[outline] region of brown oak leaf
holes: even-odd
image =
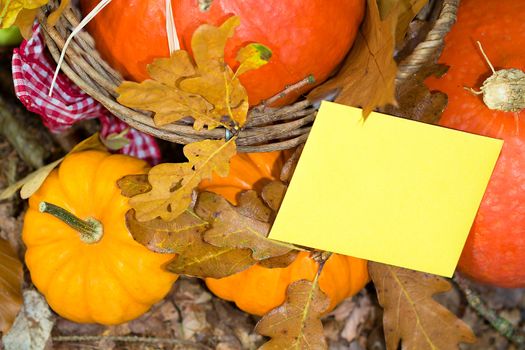
[[[253,252],[249,249],[240,249],[227,247],[223,248],[212,245],[203,241],[202,238],[194,236],[194,239],[186,245],[186,249],[179,254],[173,261],[168,264],[166,268],[170,271],[179,274],[183,274],[203,278],[223,278],[242,271],[257,263],[251,256]]]
[[[260,44],[250,44],[241,49],[237,57],[240,64],[235,73],[224,61],[224,51],[227,41],[234,33],[236,28],[240,23],[239,17],[234,16],[227,19],[221,26],[217,27],[207,24],[202,25],[194,32],[191,43],[193,58],[184,50],[175,51],[170,58],[155,59],[148,67],[148,72],[152,80],[146,80],[140,83],[124,82],[117,88],[119,102],[129,107],[152,111],[155,113],[154,120],[157,125],[165,125],[190,116],[194,119],[194,129],[199,130],[206,126],[210,129],[220,126],[231,128],[231,122],[238,127],[243,126],[246,121],[249,105],[247,92],[238,78],[241,74],[266,64],[271,56],[271,50]]]
[[[143,222],[136,220],[134,210],[131,210],[126,213],[126,224],[134,239],[151,250],[160,253],[184,253],[195,240],[201,240],[201,234],[208,228],[208,223],[199,218],[196,214],[188,210],[184,212],[175,219],[167,222],[161,219],[154,219],[149,221]]]
[[[279,181],[273,181],[269,183],[262,189],[261,196],[265,202],[274,212],[278,211],[287,189],[287,186],[283,182]]]
[[[22,264],[9,244],[6,240],[0,239],[0,324],[0,332],[6,334],[12,326],[19,311],[22,305],[22,287],[23,277]]]
[[[195,209],[196,213],[202,218],[210,223],[210,227],[204,234],[204,240],[209,243],[218,247],[243,248],[251,249],[253,253],[252,256],[254,260],[262,260],[284,255],[293,250],[293,246],[276,241],[271,240],[267,238],[271,225],[266,222],[259,221],[239,213],[236,207],[232,205],[222,197],[216,194],[209,192],[204,192],[199,195]]]
[[[405,2],[399,1],[394,2],[385,0],[380,2],[381,9],[376,0],[368,0],[366,14],[351,50],[337,76],[310,93],[308,99],[313,100],[321,98],[336,90],[340,90],[335,102],[363,108],[363,113],[365,117],[377,107],[396,103],[395,94],[395,79],[397,72],[397,67],[394,57],[394,52],[397,36],[403,36],[407,29],[410,21],[415,13],[427,1],[413,0]],[[381,20],[381,12],[387,15]]]
[[[450,284],[444,279],[437,276],[396,267],[377,263],[369,262],[369,272],[377,291],[379,303],[384,307],[383,319],[387,350],[397,350],[401,341],[403,349],[410,350],[441,349],[459,349],[459,342],[465,342],[471,343],[475,341],[475,337],[468,325],[432,298],[434,294],[444,292],[451,288]]]
[[[208,228],[208,223],[200,218],[188,209],[176,218],[167,222],[159,218],[144,222],[140,222],[135,218],[134,211],[130,210],[126,215],[126,223],[129,230],[134,239],[153,251],[161,253],[174,253],[178,254],[171,262],[167,264],[166,269],[172,272],[202,278],[222,278],[241,271],[255,264],[255,260],[251,258],[251,253],[250,249],[220,248],[205,242],[202,238],[202,233]]]
[[[183,150],[189,162],[183,163],[164,163],[151,168],[148,173],[148,181],[152,187],[150,191],[135,196],[130,199],[130,205],[136,210],[136,218],[140,221],[147,221],[159,217],[167,221],[173,220],[187,209],[191,204],[193,191],[203,179],[210,178],[214,172],[218,175],[223,177],[228,175],[230,158],[236,154],[235,137],[228,141],[220,140],[206,140],[186,145]]]
[[[271,337],[271,340],[261,346],[258,350],[285,350],[289,349],[314,350],[318,350],[327,349],[327,344],[324,336],[322,323],[320,319],[329,306],[329,298],[320,290],[316,279],[312,282],[305,280],[300,280],[293,283],[288,287],[286,300],[284,304],[266,314],[257,324],[255,330],[260,334],[266,336]]]
[[[117,185],[120,189],[122,195],[129,198],[137,195],[145,193],[150,191],[152,187],[149,183],[147,174],[139,174],[135,175],[129,175],[125,176],[117,181]]]
[[[244,216],[260,221],[265,222],[269,222],[272,216],[272,209],[266,206],[255,190],[248,190],[240,193],[237,197],[238,204],[237,209],[238,213]]]

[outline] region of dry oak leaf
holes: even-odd
[[[327,344],[323,332],[323,326],[320,318],[327,309],[329,305],[329,298],[319,289],[317,278],[312,282],[305,280],[300,280],[293,283],[288,287],[286,300],[284,304],[266,314],[257,324],[255,329],[257,333],[273,338],[258,349],[260,350],[286,350],[290,349],[299,350],[316,350],[327,349]]]
[[[22,306],[22,287],[23,277],[22,264],[17,257],[16,254],[10,245],[6,240],[0,239],[0,332],[6,334],[12,326],[15,319]]]
[[[387,350],[397,350],[401,341],[403,350],[410,350],[441,349],[446,350],[459,349],[459,342],[474,343],[475,337],[469,326],[459,319],[455,315],[432,298],[434,294],[444,292],[451,288],[450,284],[444,279],[437,276],[396,267],[377,263],[369,262],[369,272],[377,291],[379,303],[384,307],[383,319]]]
[[[240,50],[237,58],[240,64],[235,74],[225,62],[224,53],[226,43],[240,23],[239,17],[233,16],[228,19],[219,27],[206,24],[199,26],[193,35],[191,45],[194,59],[184,50],[175,51],[171,57],[154,60],[148,67],[148,73],[153,80],[147,80],[140,83],[124,82],[116,89],[119,94],[118,101],[126,106],[155,112],[154,120],[157,125],[165,125],[190,116],[194,119],[194,129],[199,130],[207,126],[209,130],[219,126],[231,128],[231,122],[237,127],[242,127],[245,123],[249,107],[248,96],[238,77],[249,70],[256,69],[267,63],[271,56],[271,51],[261,44],[250,44]]]
[[[418,0],[413,0],[405,2],[399,1],[394,2],[385,0],[378,5],[377,0],[368,0],[366,14],[357,36],[356,40],[339,73],[332,79],[310,93],[307,99],[314,100],[327,95],[331,92],[339,89],[340,91],[335,101],[343,104],[362,107],[365,117],[377,107],[396,103],[395,94],[395,80],[397,72],[397,67],[394,57],[394,52],[397,36],[403,36],[408,27],[407,14],[413,16],[415,11],[423,6],[426,1]],[[382,21],[380,11],[386,12],[386,16]],[[391,6],[387,11],[382,9]]]
[[[155,219],[144,222],[136,221],[134,210],[131,210],[126,213],[126,224],[131,234],[135,240],[154,252],[163,253],[176,253],[183,254],[189,246],[196,240],[200,240],[202,232],[206,230],[208,223],[199,218],[196,214],[188,210],[184,212],[175,219],[167,222],[161,219]]]
[[[136,218],[140,221],[147,221],[159,217],[166,221],[171,221],[184,212],[191,204],[193,191],[202,180],[210,178],[214,172],[222,177],[228,176],[230,158],[236,154],[235,137],[228,141],[220,140],[206,140],[185,145],[183,152],[189,162],[183,163],[164,163],[151,168],[148,173],[148,181],[152,187],[150,191],[130,198],[130,205],[136,210]]]
[[[174,253],[179,254],[171,262],[167,264],[166,269],[172,272],[202,278],[210,277],[217,278],[222,278],[241,271],[255,264],[257,262],[251,258],[251,251],[247,249],[225,248],[216,247],[203,241],[202,234],[208,226],[207,222],[201,219],[188,209],[176,218],[167,222],[159,218],[144,222],[136,220],[133,209],[126,214],[126,223],[129,230],[134,239],[153,251],[161,253]]]
[[[203,278],[221,278],[229,276],[242,271],[254,265],[257,262],[251,257],[252,251],[248,249],[240,249],[227,247],[223,248],[212,245],[203,241],[202,237],[194,235],[185,248],[175,259],[166,266],[167,270],[177,274],[181,274]]]
[[[271,225],[267,222],[259,221],[239,213],[236,207],[232,205],[222,197],[216,194],[209,192],[204,192],[199,195],[196,205],[195,210],[198,215],[205,220],[210,223],[210,227],[204,234],[204,241],[218,247],[240,248],[239,249],[247,248],[253,250],[252,258],[258,261],[285,255],[295,248],[291,245],[268,239],[267,236],[269,233]]]

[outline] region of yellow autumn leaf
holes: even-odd
[[[240,66],[236,74],[224,61],[224,51],[227,41],[234,33],[236,28],[240,23],[239,17],[234,16],[226,20],[221,26],[217,27],[207,24],[200,26],[193,35],[191,43],[193,58],[184,50],[175,51],[170,58],[155,59],[148,67],[148,72],[151,78],[140,83],[124,82],[117,89],[118,101],[125,106],[155,112],[154,121],[159,126],[175,122],[190,116],[195,120],[193,126],[197,131],[205,127],[212,129],[220,125],[228,129],[241,127],[245,124],[249,106],[247,92],[238,79],[239,76],[249,70],[258,68],[267,62],[271,54],[269,49],[260,44],[250,44],[239,52]]]
[[[170,221],[176,218],[188,208],[192,200],[193,191],[203,179],[211,178],[213,172],[223,177],[228,175],[230,158],[236,154],[235,137],[228,141],[220,140],[206,140],[186,145],[183,150],[188,162],[184,163],[164,163],[151,168],[148,174],[148,181],[151,186],[151,191],[130,198],[130,204],[136,211],[136,218],[140,221],[147,221],[159,217],[166,221]]]
[[[257,69],[267,64],[272,56],[271,50],[267,47],[263,45],[256,43],[252,43],[240,49],[237,55],[236,59],[240,64],[236,71],[236,75],[241,75],[248,71]]]
[[[0,28],[5,29],[11,27],[15,22],[20,12],[24,10],[34,10],[48,3],[49,0],[5,0],[0,2]]]

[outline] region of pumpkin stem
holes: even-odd
[[[97,242],[103,237],[103,227],[100,221],[90,217],[85,220],[80,219],[65,209],[53,204],[43,201],[39,205],[39,212],[46,213],[52,215],[74,229],[79,233],[81,240],[85,243],[92,244]]]

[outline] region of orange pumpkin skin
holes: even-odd
[[[313,280],[317,272],[318,264],[311,258],[307,252],[301,252],[292,264],[285,268],[277,268],[271,269],[255,265],[239,273],[220,279],[206,279],[206,284],[212,292],[223,299],[235,302],[240,309],[255,315],[262,315],[282,304],[285,300],[287,287],[293,282],[302,279]],[[285,160],[285,152],[238,154],[230,162],[231,168],[229,176],[225,178],[215,176],[210,180],[202,181],[198,189],[216,193],[221,195],[233,204],[237,204],[236,195],[242,191],[252,189],[259,191],[269,181],[277,179]],[[319,278],[319,287],[330,297],[330,305],[329,310],[331,310],[344,299],[357,293],[365,286],[369,279],[366,260],[341,255],[333,254],[326,263]]]
[[[524,50],[525,44],[525,22],[518,14],[525,13],[525,2],[510,0],[489,1],[479,0],[461,0],[457,22],[445,39],[445,48],[439,61],[451,67],[442,78],[429,78],[426,82],[431,89],[445,92],[448,96],[448,105],[440,120],[441,125],[477,134],[504,139],[505,143],[493,173],[459,261],[458,270],[477,281],[502,287],[525,287],[525,210],[525,126],[525,112],[507,112],[491,110],[486,106],[481,98],[463,88],[470,87],[478,90],[484,80],[492,74],[476,43],[480,41],[486,54],[496,69],[515,68],[525,70]]]
[[[128,200],[120,194],[116,181],[124,175],[143,173],[147,164],[143,161],[123,155],[113,155],[98,151],[86,151],[68,155],[58,169],[51,173],[40,188],[29,200],[29,207],[24,219],[22,237],[27,249],[25,258],[33,283],[46,298],[50,306],[60,315],[75,322],[86,323],[117,324],[131,320],[141,315],[168,293],[177,276],[162,269],[162,265],[172,259],[174,255],[154,253],[135,241],[127,229],[125,222],[125,214],[130,208]],[[103,224],[103,236],[97,243],[87,244],[80,239],[78,232],[50,214],[39,212],[39,204],[42,200],[62,207],[81,219],[93,217]]]
[[[271,0],[213,0],[208,11],[200,11],[197,0],[173,0],[172,5],[178,36],[183,49],[190,50],[191,36],[199,25],[206,23],[218,26],[231,15],[240,15],[241,24],[227,45],[225,54],[226,62],[234,69],[238,64],[235,59],[237,51],[246,43],[259,42],[269,47],[274,52],[269,64],[255,71],[249,72],[239,78],[248,91],[250,105],[255,105],[285,89],[287,85],[297,82],[312,74],[317,83],[323,82],[342,60],[351,47],[364,14],[365,0],[315,0],[293,1]],[[140,81],[148,78],[145,67],[155,58],[169,56],[165,28],[165,4],[163,0],[114,0],[88,25],[88,30],[95,38],[98,50],[110,64],[124,74],[125,78]],[[100,0],[81,0],[84,14],[93,8]],[[303,90],[279,101],[282,106],[296,99]]]

